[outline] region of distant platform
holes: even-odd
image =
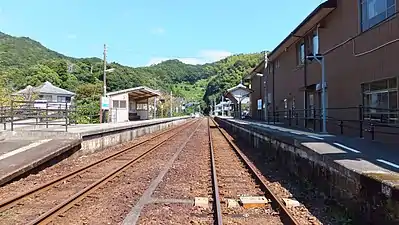
[[[25,174],[49,162],[53,163],[58,158],[66,157],[80,150],[83,145],[90,153],[117,144],[134,139],[136,137],[162,129],[167,127],[167,124],[175,123],[181,120],[187,119],[190,117],[175,117],[173,118],[168,118],[136,121],[120,123],[94,124],[85,124],[73,125],[68,127],[68,132],[65,132],[65,127],[59,126],[54,126],[47,128],[41,128],[25,126],[24,129],[17,129],[14,131],[0,131],[0,186]],[[135,133],[134,136],[131,132],[140,128],[146,130],[140,134]]]
[[[157,119],[143,120],[134,121],[114,123],[92,124],[80,124],[72,125],[68,126],[68,132],[65,131],[65,126],[57,125],[59,126],[50,126],[47,128],[43,126],[35,126],[33,125],[20,127],[16,126],[13,132],[9,131],[4,131],[0,133],[0,140],[4,139],[11,139],[18,138],[22,136],[28,139],[34,139],[49,138],[53,136],[57,136],[59,138],[73,139],[96,135],[101,135],[106,133],[119,132],[124,130],[131,129],[139,127],[148,126],[165,123],[167,122],[185,119],[189,118],[187,115],[182,117],[164,118]]]

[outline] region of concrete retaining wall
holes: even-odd
[[[398,224],[399,220],[399,191],[397,186],[399,185],[399,176],[383,174],[363,173],[352,171],[335,162],[331,158],[319,154],[307,147],[301,144],[301,142],[292,137],[278,136],[272,133],[246,125],[236,123],[218,118],[214,119],[233,136],[237,139],[244,140],[253,147],[262,151],[266,151],[269,156],[287,169],[290,173],[294,174],[304,182],[309,182],[328,195],[338,200],[338,204],[345,206],[356,224]]]
[[[109,147],[127,142],[132,140],[138,137],[171,127],[172,126],[180,124],[186,121],[188,119],[179,119],[181,120],[176,120],[168,122],[151,125],[141,127],[137,127],[119,132],[114,132],[110,134],[109,133],[105,133],[88,136],[82,136],[83,140],[81,150],[74,154],[79,155],[89,154]]]

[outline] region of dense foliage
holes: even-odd
[[[0,32],[0,104],[6,105],[11,93],[30,85],[35,86],[48,81],[59,87],[78,93],[76,99],[81,115],[86,115],[81,118],[81,122],[88,122],[90,115],[98,114],[99,104],[99,98],[102,92],[103,66],[102,60],[98,58],[86,58],[80,59],[65,56],[44,47],[40,43],[25,37],[14,37]],[[220,97],[221,93],[228,88],[239,83],[241,78],[245,74],[261,60],[261,54],[242,54],[232,56],[217,62],[203,65],[193,65],[185,64],[177,60],[168,60],[156,65],[135,68],[124,66],[114,62],[107,65],[108,68],[115,68],[114,72],[107,74],[107,91],[113,91],[143,85],[162,90],[166,93],[173,91],[175,97],[179,97],[187,102],[197,102],[204,110],[211,99]]]

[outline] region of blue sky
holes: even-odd
[[[322,0],[306,0],[302,1],[294,0],[238,0],[232,1],[218,0],[117,0],[113,1],[95,0],[0,0],[0,31],[15,36],[27,36],[40,42],[48,48],[72,57],[102,57],[102,49],[105,42],[108,46],[108,61],[115,61],[125,65],[136,66],[143,66],[173,57],[192,64],[214,61],[231,54],[257,52],[265,50],[271,50],[281,42]]]

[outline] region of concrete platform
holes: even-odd
[[[49,126],[49,129],[42,126],[28,126],[20,127],[20,129],[16,128],[14,132],[8,131],[3,131],[0,135],[8,139],[12,139],[15,137],[19,138],[20,136],[24,136],[24,138],[35,139],[41,138],[62,137],[67,139],[69,138],[73,139],[80,138],[87,138],[91,136],[108,134],[113,133],[121,132],[124,130],[128,130],[136,128],[154,125],[161,124],[169,122],[174,121],[184,120],[190,118],[187,116],[182,117],[164,118],[157,119],[135,121],[119,123],[90,124],[80,124],[72,125],[68,126],[68,132],[65,132],[65,126]]]
[[[33,169],[44,165],[50,161],[55,162],[57,158],[61,158],[66,154],[72,153],[80,149],[81,139],[43,139],[32,141],[18,140],[0,141],[0,186],[26,174]]]
[[[258,128],[269,132],[273,132],[281,136],[292,137],[296,140],[301,141],[303,145],[313,150],[317,153],[330,157],[340,164],[351,170],[361,173],[370,172],[399,172],[399,146],[392,144],[384,144],[379,142],[356,138],[326,134],[314,133],[281,127],[261,122],[256,122],[240,120],[237,120],[229,118],[228,121],[233,121],[236,123]]]
[[[397,224],[399,220],[399,146],[389,145],[357,138],[352,138],[323,134],[313,133],[280,127],[259,122],[248,121],[217,117],[216,120],[238,140],[243,140],[260,151],[265,151],[283,167],[289,172],[295,174],[306,182],[310,181],[328,195],[337,199],[359,218],[363,219],[362,224]]]

